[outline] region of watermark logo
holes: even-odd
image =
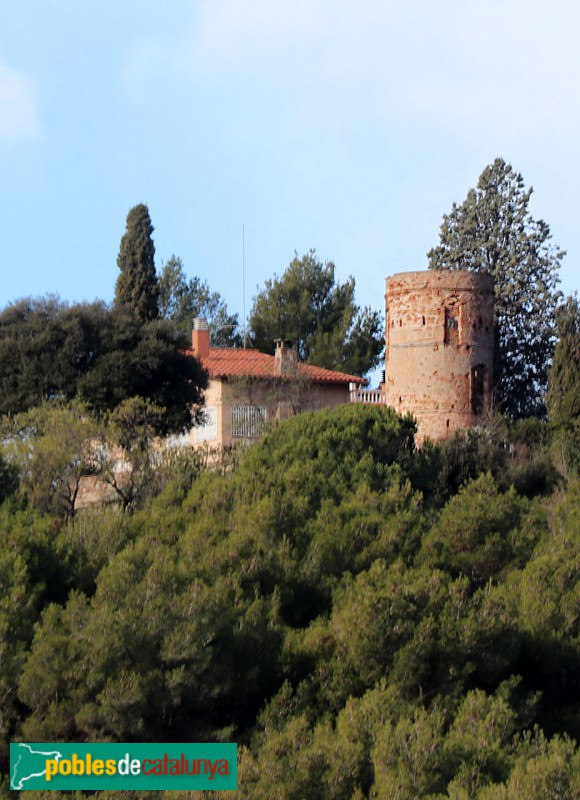
[[[57,743],[10,743],[10,789],[15,790],[118,790],[235,790],[237,786],[237,745],[189,743],[157,744],[135,743],[130,744],[106,743],[81,744]]]

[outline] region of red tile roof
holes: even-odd
[[[220,378],[249,376],[261,378],[275,378],[288,379],[289,376],[276,375],[275,368],[275,357],[252,349],[232,348],[210,348],[209,355],[201,360],[203,366],[208,372],[210,378]],[[361,385],[365,385],[369,382],[360,377],[298,362],[298,376],[316,383],[336,385],[354,383]],[[186,353],[193,355],[193,350],[187,350]]]

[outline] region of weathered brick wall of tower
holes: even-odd
[[[399,273],[386,279],[386,376],[385,383],[386,403],[401,413],[411,412],[418,422],[418,439],[441,440],[459,429],[476,426],[490,406],[493,368],[493,283],[490,276],[474,272],[446,270]]]

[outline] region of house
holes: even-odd
[[[208,374],[208,386],[205,392],[205,402],[201,421],[195,425],[190,438],[194,446],[227,446],[254,440],[261,435],[270,421],[286,417],[304,411],[336,406],[350,401],[352,393],[368,384],[364,378],[302,363],[298,360],[297,351],[292,342],[282,339],[276,340],[275,355],[269,355],[253,349],[235,348],[215,348],[210,346],[210,334],[207,321],[195,318],[190,353],[199,359]]]

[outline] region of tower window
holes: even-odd
[[[444,341],[445,344],[458,344],[459,340],[459,332],[458,309],[454,307],[450,308],[445,308],[445,318]]]
[[[478,415],[482,413],[484,409],[485,366],[480,364],[472,367],[471,370],[470,380],[471,402],[472,413]]]

